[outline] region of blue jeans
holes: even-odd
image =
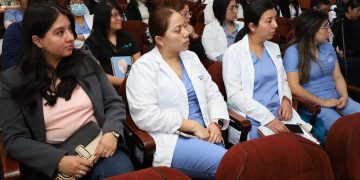
[[[113,156],[106,159],[104,158],[100,159],[94,166],[87,176],[83,178],[85,179],[90,180],[97,180],[102,179],[113,176],[129,172],[134,170],[134,168],[128,156],[119,148],[118,148]]]
[[[227,150],[223,147],[221,145],[213,144],[203,140],[182,137],[180,136],[177,142],[173,156],[171,167],[179,170],[186,174],[192,178],[203,179],[214,179],[216,171],[219,165],[222,158]]]

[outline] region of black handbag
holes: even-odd
[[[89,159],[95,155],[95,153],[96,147],[100,140],[102,136],[102,131],[100,127],[95,123],[92,121],[90,121],[73,134],[68,138],[66,139],[64,143],[56,145],[54,146],[60,149],[65,150],[70,155],[78,155],[83,158],[85,159]],[[76,179],[73,177],[71,177],[60,172],[59,171],[57,178],[55,179],[60,180],[65,180]]]
[[[76,148],[80,145],[86,146],[98,136],[101,131],[101,129],[95,122],[91,121],[90,121],[73,134],[62,143],[63,144],[56,145],[57,148],[67,151],[69,155],[78,155],[77,151],[76,153]]]

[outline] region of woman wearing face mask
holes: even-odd
[[[67,7],[71,12],[75,20],[75,30],[77,34],[77,37],[75,41],[74,46],[76,48],[80,48],[83,46],[84,42],[89,36],[91,32],[93,24],[93,15],[90,15],[88,10],[83,0],[67,0],[66,3]]]
[[[4,26],[6,30],[12,23],[17,22],[18,22],[22,21],[23,17],[23,13],[25,10],[27,6],[28,0],[17,0],[17,5],[18,3],[19,7],[15,9],[10,9],[5,11],[4,16]]]
[[[88,47],[94,56],[98,59],[100,64],[104,70],[107,74],[109,79],[114,86],[118,86],[122,84],[123,79],[113,76],[113,72],[111,62],[111,58],[115,56],[131,56],[134,62],[141,56],[140,49],[138,48],[134,39],[130,34],[122,30],[122,13],[120,8],[114,1],[110,0],[102,0],[97,6],[95,11],[94,18],[94,27],[93,31],[89,37],[85,42]]]
[[[289,83],[292,93],[320,106],[321,106],[321,110],[317,117],[322,120],[322,121],[327,131],[337,119],[341,117],[338,112],[348,115],[353,113],[360,112],[360,104],[348,97],[346,83],[340,71],[338,60],[334,49],[327,40],[329,36],[328,34],[330,30],[326,13],[315,11],[305,11],[297,20],[297,24],[295,29],[296,35],[294,42],[286,51],[284,57],[284,66],[287,72]]]
[[[244,13],[245,26],[237,35],[238,42],[229,48],[224,55],[223,62],[223,78],[227,94],[228,103],[233,105],[234,109],[248,118],[251,122],[252,128],[249,134],[251,139],[260,137],[257,130],[260,126],[265,126],[275,133],[280,132],[289,132],[288,128],[285,126],[283,121],[291,121],[297,123],[306,124],[292,108],[291,102],[292,98],[282,63],[281,54],[278,44],[268,41],[273,37],[278,26],[275,20],[276,16],[276,11],[274,5],[271,0],[252,0]]]
[[[148,132],[155,139],[156,149],[154,156],[153,166],[168,166],[178,169],[193,178],[206,179],[213,179],[221,159],[227,150],[219,144],[222,138],[220,130],[228,127],[229,119],[226,105],[220,92],[208,73],[194,53],[186,50],[189,44],[189,33],[185,26],[184,18],[178,13],[173,10],[166,8],[161,8],[156,10],[150,15],[149,22],[149,27],[150,33],[156,43],[156,47],[151,51],[145,54],[133,65],[127,80],[126,92],[129,105],[129,109],[134,121],[138,127]],[[189,138],[178,135],[178,131],[194,134],[197,138]]]
[[[199,35],[195,32],[193,27],[190,23],[190,19],[192,16],[192,12],[190,12],[189,7],[186,1],[187,0],[166,0],[164,4],[165,6],[176,11],[180,13],[180,15],[184,17],[185,21],[185,28],[187,29],[190,34],[189,36],[190,40],[189,50],[195,52],[198,56],[200,60],[202,60],[206,58],[206,56],[204,48],[202,45],[201,40],[199,37]]]
[[[213,5],[213,11],[215,16],[217,20],[210,23],[205,26],[202,37],[202,43],[204,47],[207,58],[214,61],[222,61],[223,54],[224,54],[228,47],[234,43],[235,37],[238,32],[243,26],[243,22],[236,21],[237,17],[237,12],[238,6],[235,0],[214,0]]]

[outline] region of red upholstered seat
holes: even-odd
[[[334,179],[329,159],[326,153],[318,146],[310,141],[292,133],[279,133],[275,135],[268,136],[238,144],[234,146],[226,153],[221,162],[216,175],[216,179],[238,179],[265,180],[303,179],[307,180],[314,179],[329,180]]]
[[[326,142],[325,149],[331,161],[333,171],[336,178],[340,180],[347,179],[360,179],[360,112],[355,114],[341,117],[333,124],[328,133]]]
[[[116,176],[109,178],[105,179],[108,180],[155,180],[159,179],[184,180],[190,180],[190,178],[184,174],[177,170],[166,167],[156,167],[152,168],[149,168],[124,174],[122,175]]]

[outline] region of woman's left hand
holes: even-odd
[[[336,105],[337,109],[341,109],[345,107],[347,103],[348,100],[348,96],[343,96],[338,99],[338,104]]]
[[[118,139],[111,133],[113,132],[108,132],[103,135],[100,141],[97,146],[95,154],[97,158],[95,161],[100,157],[107,158],[111,157],[115,152],[117,147],[117,143]]]
[[[220,143],[222,139],[222,134],[220,129],[215,123],[211,123],[207,128],[208,131],[210,135],[208,142],[213,143]]]
[[[282,101],[281,105],[278,112],[279,118],[279,120],[283,121],[288,120],[292,118],[292,109],[291,102],[288,98],[284,97]]]
[[[197,39],[198,37],[198,36],[194,30],[193,26],[192,26],[189,24],[185,26],[186,30],[190,33],[189,34],[192,39]]]

